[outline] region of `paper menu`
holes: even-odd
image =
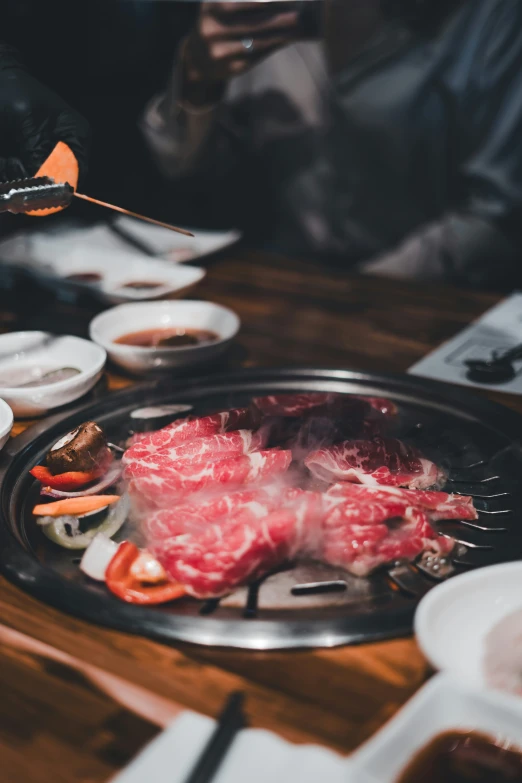
[[[469,359],[489,359],[493,351],[503,352],[522,343],[522,293],[518,292],[513,294],[488,311],[479,319],[411,367],[408,372],[414,375],[476,388],[493,389],[509,393],[522,394],[522,360],[514,362],[515,378],[504,384],[480,384],[466,379],[467,368],[464,362]]]

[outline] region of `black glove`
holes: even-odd
[[[59,141],[63,141],[71,148],[79,163],[81,178],[86,172],[90,132],[87,121],[56,94],[28,73],[19,60],[15,51],[6,45],[0,43],[0,181],[7,181],[34,175]]]

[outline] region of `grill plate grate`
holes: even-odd
[[[8,578],[43,601],[95,622],[168,641],[177,640],[193,643],[254,649],[270,649],[338,645],[399,636],[411,632],[413,614],[419,599],[438,582],[469,569],[519,558],[522,554],[521,495],[518,478],[522,473],[522,416],[461,390],[405,376],[384,376],[335,370],[253,370],[184,381],[170,386],[149,384],[119,393],[36,425],[11,443],[0,457],[0,567]],[[253,395],[326,391],[388,397],[399,405],[400,415],[397,436],[408,440],[448,471],[447,491],[473,495],[480,515],[476,522],[440,522],[439,532],[457,537],[459,545],[447,562],[437,562],[425,556],[416,564],[398,562],[368,578],[359,580],[344,571],[309,562],[271,575],[262,582],[240,590],[220,601],[182,600],[170,605],[151,608],[128,606],[107,593],[106,588],[85,578],[77,566],[78,553],[66,552],[45,539],[35,525],[30,512],[39,490],[27,473],[59,437],[87,419],[98,420],[106,429],[112,443],[123,445],[134,425],[129,413],[138,407],[177,403],[193,404],[196,415],[247,404]]]

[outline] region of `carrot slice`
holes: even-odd
[[[63,142],[58,142],[52,153],[42,165],[35,176],[40,177],[44,176],[51,177],[57,183],[68,183],[76,192],[79,176],[79,168],[77,160],[71,149]],[[62,211],[65,207],[57,207],[48,209],[27,212],[26,214],[37,217],[50,215]]]
[[[46,504],[41,504],[34,507],[33,512],[34,516],[45,516],[58,517],[67,515],[76,516],[84,514],[101,509],[120,500],[120,496],[112,495],[95,495],[76,498],[70,498]]]

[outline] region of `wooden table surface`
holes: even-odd
[[[271,729],[294,742],[319,742],[346,754],[371,735],[417,690],[430,672],[413,639],[326,650],[270,653],[218,650],[159,643],[92,625],[45,606],[0,578],[0,783],[104,782],[184,707],[215,716],[231,689],[243,689],[248,694],[248,712],[252,725]],[[401,372],[445,339],[456,333],[497,301],[495,296],[437,287],[352,277],[345,273],[272,256],[235,251],[209,264],[208,276],[194,294],[234,308],[244,323],[232,361],[245,366],[302,365]],[[0,324],[4,329],[39,328],[85,335],[94,308],[89,304],[47,303],[28,285],[22,299],[0,312]],[[107,377],[111,390],[128,385],[132,381],[112,373]],[[495,398],[522,411],[522,400],[497,394]],[[29,423],[16,423],[15,435]]]

